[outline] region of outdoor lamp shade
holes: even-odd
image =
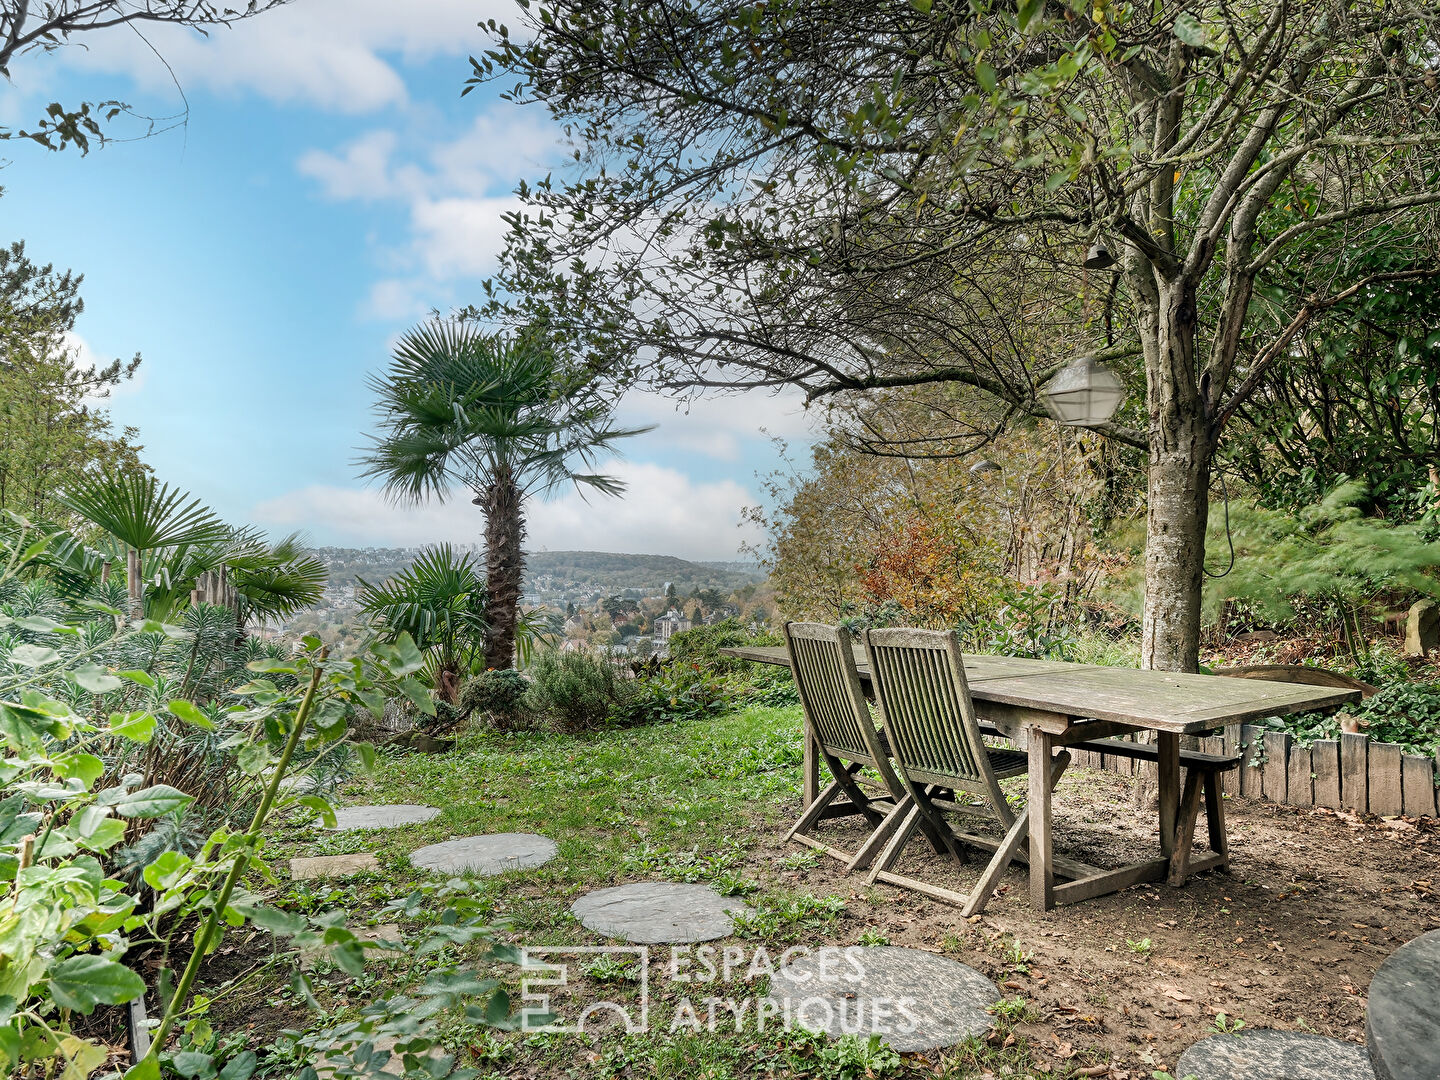
[[[1046,409],[1057,422],[1067,426],[1094,427],[1109,421],[1123,403],[1125,391],[1117,376],[1102,363],[1091,356],[1076,361],[1058,372],[1047,385],[1043,393]]]

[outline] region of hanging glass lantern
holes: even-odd
[[[1045,408],[1055,420],[1064,426],[1093,427],[1106,423],[1113,417],[1125,399],[1125,390],[1117,376],[1101,362],[1092,357],[1084,357],[1065,367],[1052,378],[1043,391]]]

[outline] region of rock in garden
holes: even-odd
[[[712,889],[703,885],[660,882],[630,884],[594,891],[578,899],[572,907],[572,912],[586,928],[611,938],[639,944],[698,943],[728,936],[733,930],[732,914],[749,913],[739,900],[722,897]]]
[[[339,877],[378,869],[379,864],[375,856],[369,853],[360,853],[328,856],[293,858],[290,862],[291,879],[298,880]]]
[[[1379,1080],[1432,1080],[1440,1075],[1440,930],[1433,930],[1407,943],[1385,960],[1370,983],[1367,1001],[1367,1040],[1374,1071]]]
[[[822,948],[791,962],[773,976],[769,1001],[786,1023],[835,1036],[878,1034],[896,1052],[917,1052],[949,1046],[990,1029],[994,1019],[986,1010],[1001,996],[997,987],[980,973],[956,961],[924,951],[893,946],[855,948]]]
[[[412,804],[387,804],[374,806],[356,806],[342,807],[335,810],[335,830],[390,828],[427,822],[440,814],[439,808]]]
[[[419,868],[448,873],[470,872],[482,876],[491,876],[514,870],[540,866],[556,856],[558,848],[554,840],[535,834],[505,833],[459,838],[420,848],[411,855],[411,863]]]
[[[1198,1080],[1376,1080],[1365,1047],[1311,1033],[1259,1029],[1233,1035],[1223,1034],[1208,1037],[1195,1044],[1181,1056],[1174,1071],[1176,1077],[1194,1076]]]
[[[1404,655],[1411,657],[1423,657],[1440,650],[1440,603],[1433,599],[1424,599],[1417,602],[1410,608],[1407,616]]]

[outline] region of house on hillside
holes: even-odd
[[[653,624],[653,632],[655,640],[659,645],[666,645],[673,634],[692,629],[692,620],[672,607],[665,615],[656,619]]]

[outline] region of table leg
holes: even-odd
[[[1180,800],[1179,735],[1173,733],[1158,732],[1158,788],[1160,843],[1162,856],[1168,857],[1174,852]]]
[[[808,809],[819,796],[819,779],[820,757],[818,745],[810,733],[807,725],[804,741],[803,760],[802,810]]]
[[[1028,791],[1030,888],[1032,906],[1043,911],[1053,909],[1055,881],[1051,819],[1051,761],[1052,739],[1048,734],[1032,727],[1026,730],[1026,745],[1028,749]]]

